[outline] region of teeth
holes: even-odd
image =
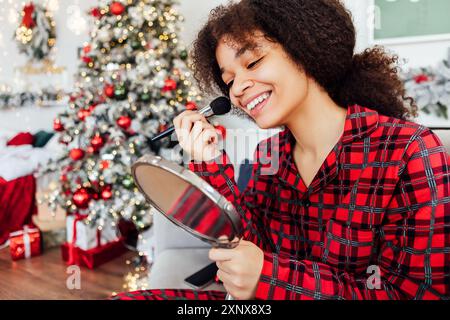
[[[270,93],[264,93],[264,94],[255,99],[246,106],[248,110],[252,110],[253,109],[259,104],[263,101],[270,97]]]

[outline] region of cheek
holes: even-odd
[[[279,82],[278,91],[276,97],[280,101],[276,101],[288,112],[292,111],[292,109],[300,105],[307,95],[308,89],[308,82],[306,76],[302,73],[294,71],[292,70],[287,70],[283,73],[280,72],[281,77],[279,79],[278,84]]]

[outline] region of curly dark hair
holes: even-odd
[[[417,107],[412,98],[406,96],[404,85],[399,76],[398,56],[389,54],[381,47],[377,46],[355,55],[356,34],[351,15],[339,0],[243,0],[237,3],[231,2],[226,5],[221,5],[212,10],[206,23],[200,31],[192,46],[191,55],[194,76],[201,90],[209,94],[216,94],[218,89],[224,95],[229,95],[229,89],[222,79],[220,69],[216,59],[216,49],[222,37],[234,40],[237,44],[255,46],[252,36],[256,31],[262,32],[266,39],[281,44],[291,60],[328,92],[330,96],[338,105],[345,107],[356,104],[376,110],[381,114],[407,120],[417,116]]]

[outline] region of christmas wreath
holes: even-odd
[[[55,28],[55,23],[51,16],[50,12],[46,11],[43,6],[31,2],[22,8],[22,20],[19,26],[16,30],[15,35],[18,45],[20,53],[24,53],[31,59],[40,61],[47,58],[52,48],[55,44],[56,39]]]

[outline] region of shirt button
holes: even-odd
[[[304,201],[304,206],[305,208],[309,208],[311,205],[311,203],[309,199],[308,199]]]

